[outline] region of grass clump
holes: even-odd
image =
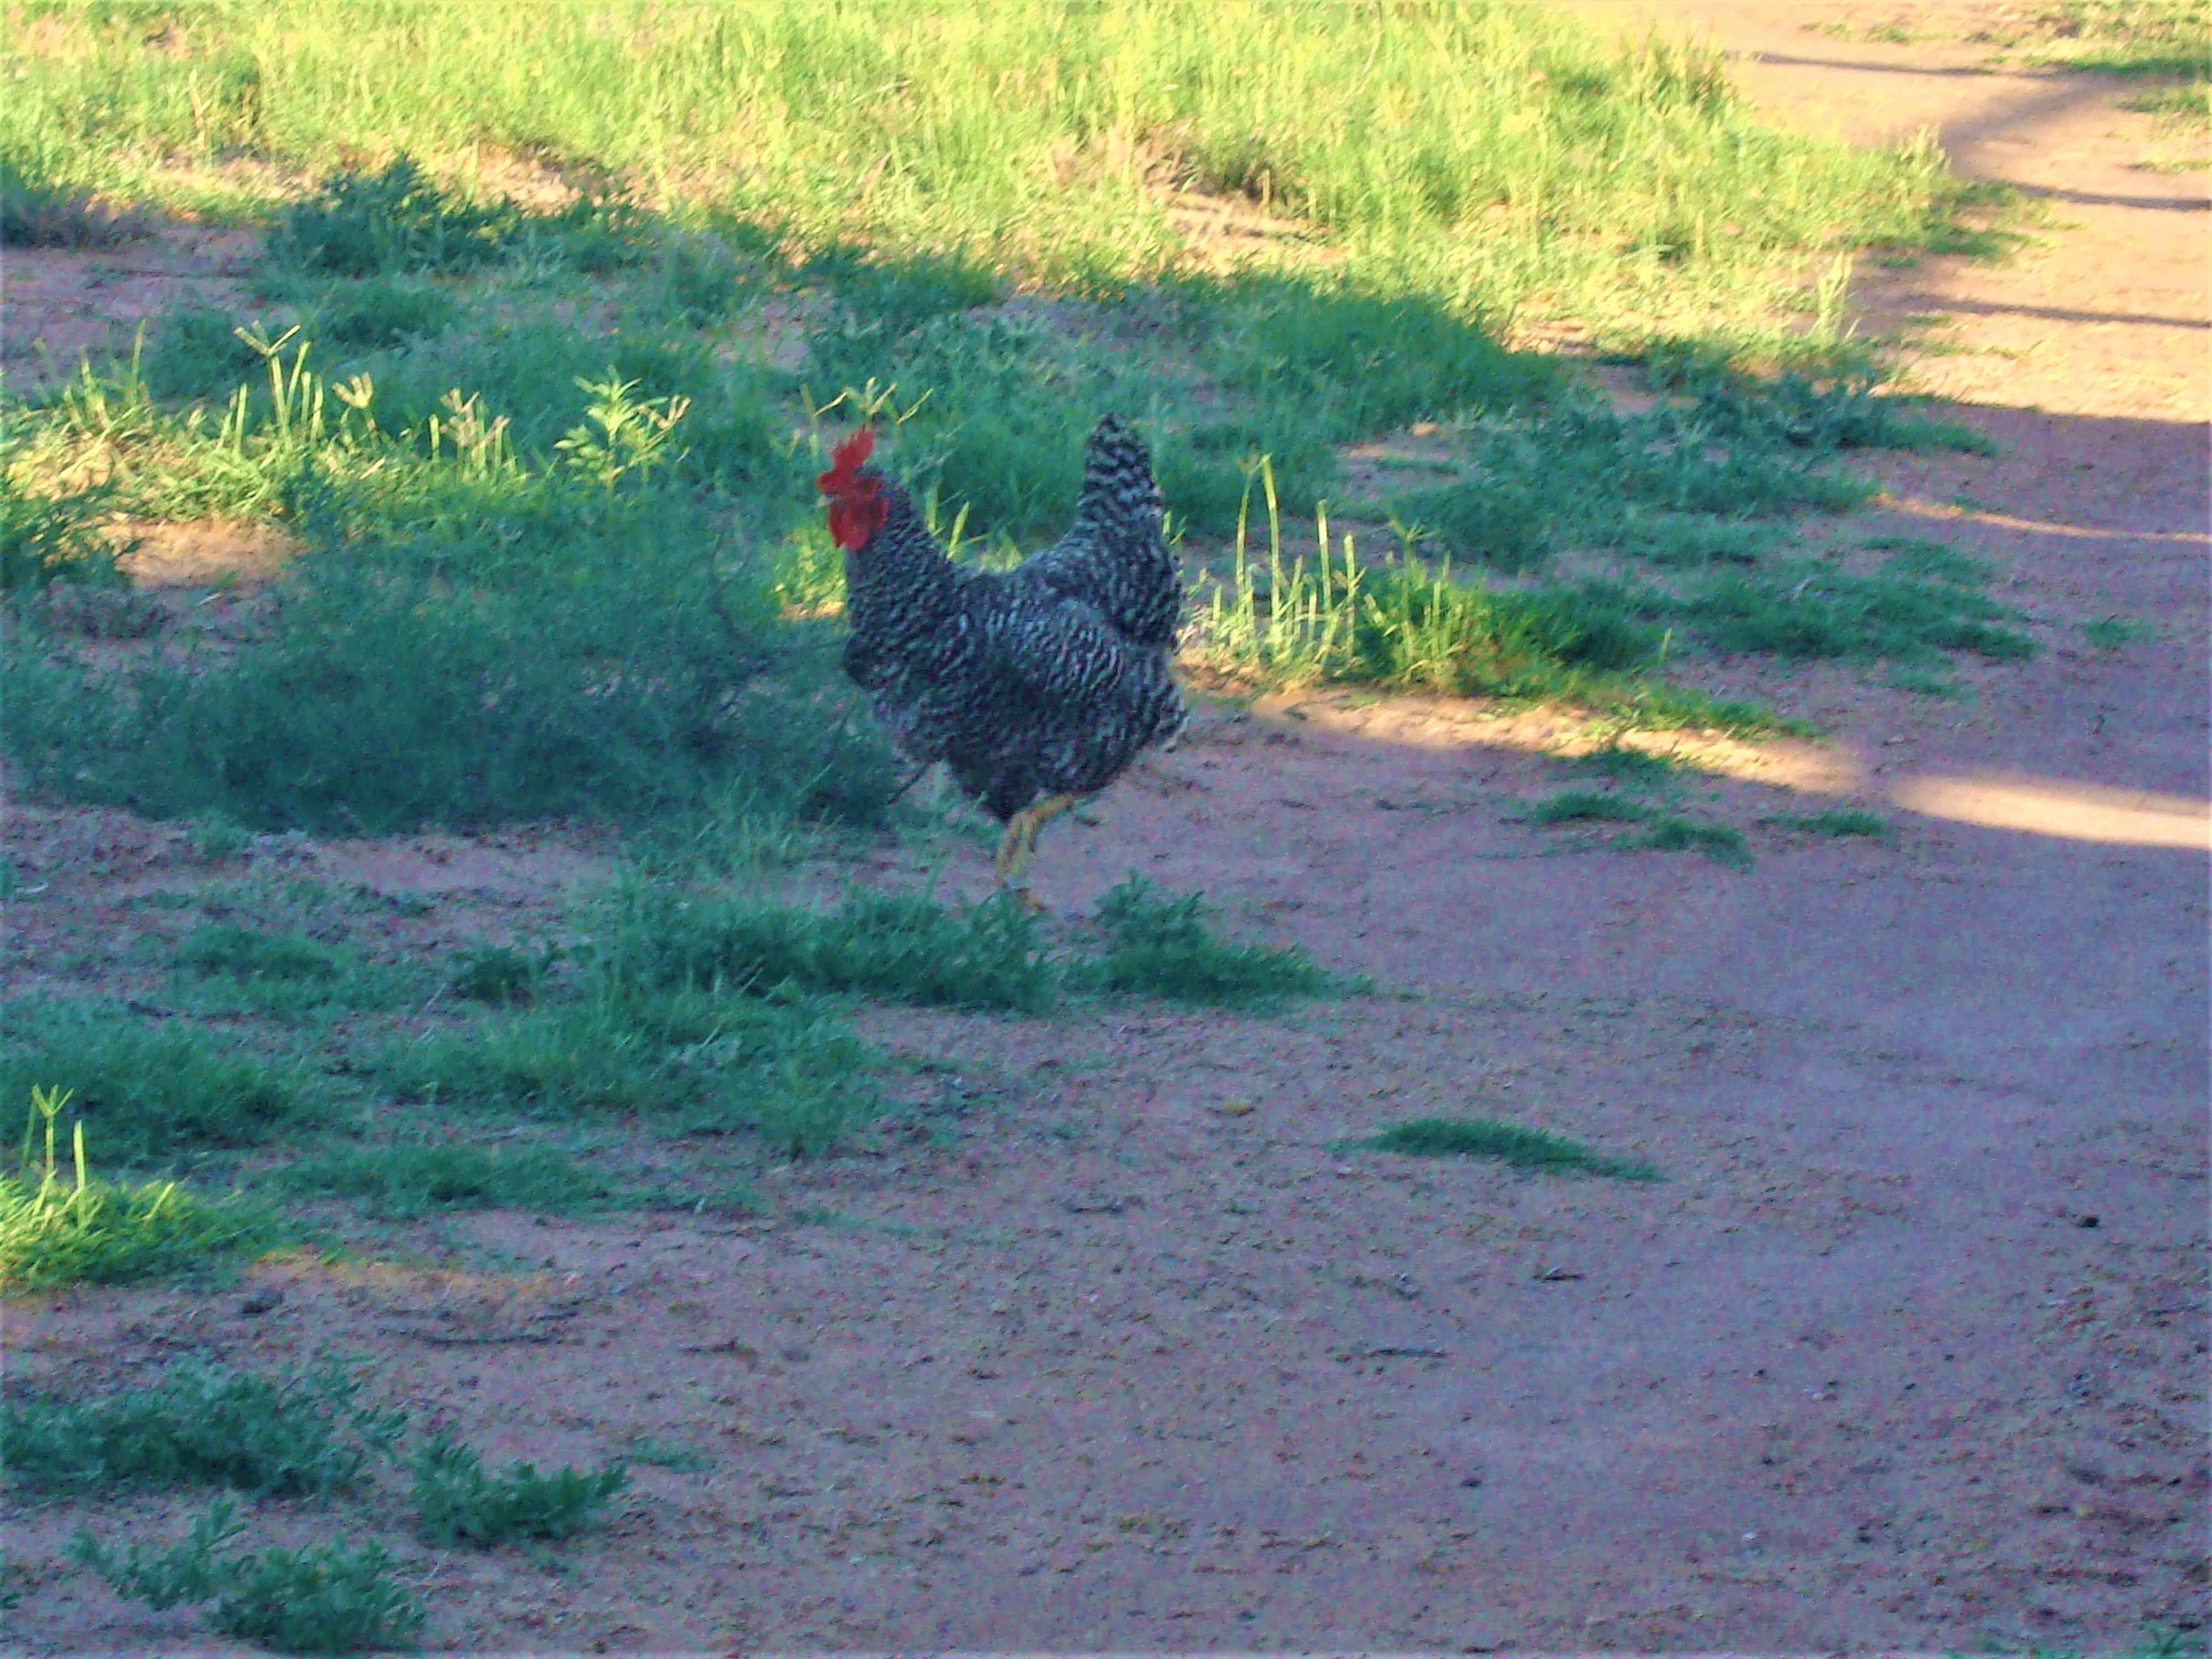
[[[82,1121],[76,1123],[72,1137],[73,1178],[64,1178],[55,1154],[55,1118],[70,1097],[64,1091],[34,1089],[21,1165],[15,1175],[0,1176],[0,1289],[14,1291],[39,1290],[73,1283],[122,1283],[200,1269],[278,1243],[286,1231],[276,1216],[243,1201],[204,1200],[166,1180],[137,1186],[97,1182],[88,1168]],[[32,1158],[35,1133],[44,1127],[44,1164]]]
[[[1601,1176],[1630,1181],[1653,1181],[1665,1178],[1656,1166],[1645,1161],[1616,1158],[1570,1138],[1492,1119],[1425,1118],[1401,1122],[1351,1145],[1358,1148],[1412,1156],[1486,1158],[1538,1172]]]
[[[12,1004],[0,1042],[0,1094],[21,1095],[43,1083],[70,1091],[106,1156],[127,1165],[164,1164],[211,1150],[258,1146],[286,1132],[330,1123],[340,1114],[325,1083],[298,1063],[265,1058],[242,1039],[224,1037],[179,1020],[154,1021],[112,1004],[27,999]]]
[[[1538,826],[1597,822],[1631,823],[1650,819],[1655,810],[1649,804],[1619,794],[1596,790],[1565,790],[1531,805],[1522,815],[1522,821]]]
[[[412,1462],[412,1496],[424,1538],[442,1548],[467,1544],[483,1548],[516,1538],[560,1539],[572,1536],[594,1523],[608,1502],[627,1485],[627,1473],[619,1462],[611,1462],[589,1474],[567,1466],[541,1474],[531,1462],[520,1462],[495,1474],[487,1473],[478,1452],[441,1434],[420,1446]]]
[[[866,1050],[843,1025],[802,1001],[775,1001],[713,989],[648,991],[600,981],[569,998],[385,1047],[375,1064],[386,1085],[406,1097],[523,1110],[556,1119],[611,1113],[641,1114],[692,1133],[751,1133],[767,1151],[787,1156],[823,1155],[876,1109]]]
[[[95,1490],[122,1486],[220,1486],[283,1498],[347,1490],[360,1483],[372,1461],[386,1454],[404,1425],[404,1413],[361,1405],[362,1380],[347,1366],[329,1363],[284,1379],[242,1372],[201,1358],[173,1361],[153,1385],[82,1401],[46,1398],[0,1406],[0,1441],[12,1480],[47,1490]]]
[[[921,895],[851,890],[828,912],[684,893],[665,884],[641,884],[623,895],[604,913],[600,948],[605,971],[621,983],[654,989],[721,988],[759,995],[784,988],[800,993],[856,993],[878,1000],[935,1006],[1037,1012],[1051,1005],[1056,980],[1034,919],[1003,896],[955,908]]]
[[[219,1500],[194,1524],[185,1542],[156,1553],[134,1547],[119,1554],[82,1531],[72,1542],[70,1557],[105,1577],[118,1595],[161,1611],[181,1604],[214,1601],[210,1622],[222,1633],[285,1652],[329,1653],[401,1648],[411,1645],[427,1620],[422,1606],[392,1577],[393,1561],[374,1540],[350,1549],[335,1540],[297,1550],[273,1548],[255,1555],[227,1548],[245,1530],[228,1500]]]
[[[1696,850],[1714,862],[1739,870],[1750,869],[1755,862],[1743,833],[1732,825],[1671,812],[1661,812],[1651,817],[1645,834],[1629,842],[1629,846],[1658,851]]]
[[[2113,615],[2094,619],[2081,625],[2081,631],[2086,641],[2094,647],[2106,652],[2118,652],[2133,644],[2156,638],[2158,631],[2154,624],[2140,619]]]
[[[535,958],[510,945],[479,944],[465,951],[447,975],[446,988],[453,994],[465,1000],[490,1004],[508,1004],[529,1001],[550,963],[544,957]]]
[[[346,1147],[303,1159],[283,1171],[283,1184],[301,1193],[363,1198],[378,1214],[407,1219],[435,1211],[464,1208],[512,1208],[555,1213],[593,1207],[612,1198],[614,1183],[547,1146],[495,1152],[462,1144],[413,1146]]]
[[[1170,895],[1133,873],[1103,896],[1096,919],[1108,942],[1103,956],[1077,969],[1078,983],[1100,991],[1155,996],[1190,1003],[1232,1006],[1272,1005],[1293,996],[1323,994],[1338,988],[1335,981],[1301,950],[1227,943],[1214,936],[1201,894]]]

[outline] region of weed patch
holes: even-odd
[[[496,1474],[487,1474],[477,1451],[441,1434],[423,1444],[414,1456],[412,1495],[424,1537],[434,1545],[489,1547],[514,1538],[558,1539],[572,1536],[593,1524],[609,1501],[628,1484],[623,1466],[611,1462],[590,1474],[567,1466],[542,1474],[529,1462],[518,1462]]]
[[[119,1554],[82,1531],[72,1543],[71,1558],[105,1577],[118,1595],[157,1609],[212,1601],[211,1624],[224,1634],[286,1652],[319,1653],[410,1646],[427,1620],[423,1607],[392,1577],[393,1561],[374,1540],[350,1549],[335,1541],[297,1550],[271,1549],[255,1555],[227,1549],[244,1529],[228,1500],[220,1500],[194,1524],[185,1543],[157,1553],[133,1547]]]
[[[1626,844],[1657,851],[1695,850],[1712,861],[1736,870],[1750,869],[1755,861],[1742,833],[1731,825],[1670,812],[1654,814],[1644,834]]]
[[[44,1397],[0,1406],[0,1437],[11,1480],[46,1490],[99,1490],[120,1486],[218,1486],[280,1498],[345,1491],[359,1484],[373,1461],[386,1455],[404,1425],[404,1413],[362,1406],[360,1377],[346,1366],[329,1363],[284,1378],[239,1371],[203,1359],[173,1361],[154,1385],[82,1401]]]
[[[1593,790],[1567,790],[1531,805],[1522,816],[1524,822],[1539,826],[1595,822],[1630,823],[1644,821],[1653,816],[1654,810],[1649,804],[1619,794]]]
[[[0,246],[86,248],[109,246],[143,236],[149,227],[144,214],[103,206],[88,191],[59,182],[18,156],[0,155]]]
[[[1460,1157],[1488,1158],[1538,1172],[1601,1176],[1633,1182],[1664,1179],[1657,1167],[1647,1162],[1616,1158],[1570,1138],[1490,1119],[1427,1118],[1405,1121],[1352,1145],[1358,1148],[1420,1157]]]
[[[752,1133],[768,1151],[791,1156],[820,1155],[877,1109],[866,1079],[867,1053],[843,1026],[805,1006],[713,991],[617,992],[603,984],[570,1000],[486,1018],[464,1029],[388,1044],[375,1061],[386,1085],[409,1098],[523,1109],[549,1117],[614,1112],[647,1115],[696,1133]]]

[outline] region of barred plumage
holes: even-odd
[[[918,765],[944,761],[962,788],[1009,826],[998,863],[1002,880],[1019,874],[1043,818],[1112,783],[1146,748],[1168,741],[1182,728],[1186,709],[1168,665],[1181,620],[1182,583],[1162,530],[1161,501],[1145,445],[1128,424],[1109,414],[1091,434],[1076,520],[1067,537],[1008,572],[957,568],[927,531],[904,489],[863,465],[872,437],[849,439],[823,479],[834,532],[848,554],[846,673],[872,695],[876,713],[900,749]]]

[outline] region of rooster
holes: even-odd
[[[865,425],[845,439],[818,479],[833,538],[846,554],[848,637],[843,672],[872,696],[876,714],[897,747],[921,768],[943,761],[960,787],[1006,826],[994,863],[996,878],[1028,910],[1043,908],[1020,883],[1034,857],[1037,834],[1048,820],[1111,785],[1146,749],[1173,739],[1187,713],[1168,665],[1182,618],[1182,584],[1163,533],[1161,500],[1146,447],[1128,424],[1109,414],[1091,434],[1074,526],[1061,541],[1004,573],[957,568],[929,532],[905,489],[868,464],[875,433]]]

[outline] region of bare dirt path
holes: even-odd
[[[1995,101],[1972,151],[2059,194],[2067,226],[2014,268],[1929,266],[1889,298],[1948,307],[1960,337],[2027,356],[1930,359],[2004,456],[1887,461],[1891,495],[1841,531],[1929,533],[1996,562],[2051,650],[2028,666],[1975,672],[1972,702],[1943,702],[1815,672],[1756,687],[1837,729],[1832,746],[1695,788],[1731,821],[1851,800],[1897,817],[1895,848],[1756,830],[1749,872],[1684,855],[1589,850],[1512,821],[1515,801],[1562,781],[1530,730],[1451,707],[1291,699],[1206,721],[1180,750],[1048,839],[1040,884],[1073,911],[1132,868],[1267,920],[1379,992],[1269,1022],[1161,1012],[1020,1021],[879,1012],[872,1037],[941,1061],[963,1150],[783,1172],[815,1225],[471,1218],[452,1234],[516,1264],[509,1273],[262,1268],[252,1296],[89,1295],[9,1322],[19,1374],[118,1368],[202,1343],[264,1364],[333,1341],[388,1352],[408,1387],[495,1455],[585,1462],[650,1433],[696,1449],[696,1468],[641,1466],[631,1516],[572,1552],[423,1559],[439,1642],[479,1647],[1139,1650],[1823,1650],[2125,1644],[2147,1620],[2200,1628],[2211,1615],[2203,1554],[2206,649],[2203,175],[2136,174],[2071,133],[2130,131],[2099,81],[1954,75],[1936,48],[1848,46],[1802,31],[1821,6],[1670,6],[1747,51],[1746,83],[1802,118],[1916,125]],[[1344,1154],[1338,1139],[1431,1112],[1510,1117],[1659,1162],[1664,1184],[1577,1182]],[[137,1650],[198,1638],[187,1613],[148,1614],[81,1582],[37,1602],[23,1640]],[[489,885],[516,867],[499,849],[326,848],[328,870],[422,886],[458,858]],[[2116,616],[2156,628],[2117,652],[2086,644],[2079,624]],[[149,1534],[191,1507],[146,1505]],[[980,852],[947,877],[981,888]]]

